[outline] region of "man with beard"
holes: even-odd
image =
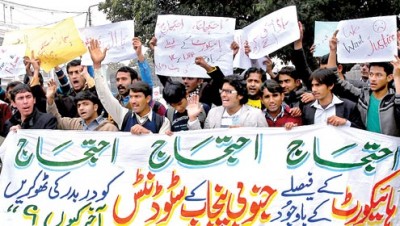
[[[115,96],[121,105],[129,109],[133,109],[132,108],[129,101],[129,93],[130,91],[129,86],[134,83],[138,81],[142,80],[146,83],[151,87],[154,87],[151,78],[151,73],[150,68],[143,54],[141,49],[142,43],[138,37],[134,37],[132,41],[133,47],[135,50],[138,57],[138,61],[139,69],[141,73],[141,79],[138,74],[135,70],[131,68],[126,66],[119,68],[115,75],[118,92],[119,93]],[[151,100],[149,104],[152,108],[153,111],[160,115],[165,116],[166,108],[161,103],[157,101]]]

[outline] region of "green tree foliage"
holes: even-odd
[[[197,16],[212,16],[231,17],[236,18],[236,29],[240,29],[270,13],[286,6],[293,5],[297,5],[298,18],[303,24],[305,28],[304,41],[304,48],[307,49],[312,45],[314,37],[314,21],[336,21],[368,17],[388,15],[400,15],[400,0],[310,0],[306,1],[294,0],[248,0],[244,1],[228,0],[105,0],[105,2],[99,5],[99,9],[106,13],[109,19],[114,22],[133,19],[135,20],[135,31],[137,36],[144,37],[147,41],[153,36],[157,17],[157,15],[164,14],[190,15]],[[275,53],[284,60],[289,59],[290,48],[286,47]]]

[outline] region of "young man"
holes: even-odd
[[[360,112],[358,110],[355,103],[346,99],[340,99],[335,95],[332,92],[333,87],[336,80],[336,76],[332,70],[328,69],[318,69],[311,74],[310,78],[312,86],[312,92],[316,100],[312,103],[307,104],[303,108],[303,125],[319,124],[321,123],[336,126],[349,126],[363,129],[365,128],[361,120]]]
[[[289,105],[291,107],[299,107],[301,103],[302,95],[307,92],[307,91],[306,87],[302,85],[301,79],[299,77],[297,72],[294,67],[288,66],[286,66],[281,69],[278,73],[277,77],[280,85],[283,89],[283,91],[285,95],[285,103]]]
[[[369,66],[369,79],[370,87],[365,87],[361,89],[355,87],[347,81],[337,78],[338,91],[343,93],[343,96],[348,95],[358,99],[357,104],[358,109],[361,115],[361,119],[367,130],[370,131],[395,136],[400,136],[400,92],[396,86],[396,90],[389,88],[389,84],[393,81],[393,65],[386,62],[372,62]],[[337,30],[330,40],[330,57],[328,63],[328,68],[335,67],[336,63],[337,41]],[[398,59],[398,58],[392,63],[397,65]],[[395,76],[395,84],[398,84],[396,82],[399,78]]]
[[[119,104],[118,100],[113,97],[111,92],[108,88],[107,82],[102,75],[101,68],[101,62],[105,59],[107,49],[101,50],[97,40],[91,40],[89,50],[93,62],[93,66],[95,70],[95,79],[98,96],[106,110],[117,124],[121,131],[129,131],[133,134],[164,133],[170,129],[170,123],[168,119],[153,112],[149,104],[151,100],[152,91],[149,85],[141,81],[135,82],[130,86],[129,101],[132,107],[132,110],[127,109]]]
[[[207,104],[201,104],[198,106],[191,104],[192,100],[198,102],[199,97],[198,95],[194,95],[190,97],[187,97],[186,89],[184,85],[177,81],[168,81],[165,86],[163,90],[163,97],[167,103],[171,106],[167,111],[166,116],[171,123],[171,132],[184,131],[188,130],[188,122],[189,118],[188,115],[187,108],[200,107],[201,111],[198,116],[198,118],[202,127],[204,126],[204,122],[207,116],[207,114],[210,108]]]
[[[204,129],[217,128],[249,127],[267,127],[268,125],[263,115],[261,110],[246,105],[248,100],[248,96],[245,83],[242,79],[235,76],[225,77],[223,85],[220,91],[220,95],[222,103],[222,106],[215,107],[210,110],[204,125]],[[188,109],[189,121],[188,125],[190,130],[201,129],[201,126],[198,117],[200,110],[198,109]]]
[[[153,83],[151,77],[151,72],[150,67],[147,62],[142,52],[142,43],[138,37],[134,37],[132,40],[132,44],[135,51],[138,57],[138,64],[141,75],[141,77],[139,77],[138,73],[133,69],[129,67],[124,66],[124,67],[119,68],[115,76],[118,93],[116,97],[122,106],[129,108],[127,109],[131,109],[129,102],[129,86],[135,82],[143,80],[146,83],[151,87],[153,87]],[[160,102],[152,100],[150,103],[153,111],[163,116],[164,116],[166,112],[166,108]]]
[[[261,87],[262,95],[262,102],[265,108],[265,117],[267,121],[269,127],[285,127],[286,129],[290,129],[295,126],[299,126],[302,125],[302,120],[300,116],[295,117],[291,115],[291,110],[289,106],[283,102],[284,98],[283,88],[274,80],[266,80]]]
[[[249,97],[248,100],[247,105],[260,109],[264,108],[261,102],[261,86],[266,79],[266,75],[264,71],[260,69],[254,67],[250,67],[252,68],[247,69],[244,74],[244,78],[246,82],[246,86]]]
[[[93,92],[86,90],[79,92],[74,98],[78,113],[81,118],[76,118],[62,117],[59,113],[54,101],[54,97],[57,91],[57,84],[52,80],[48,82],[47,95],[47,112],[51,114],[57,118],[58,125],[57,128],[64,130],[74,130],[97,131],[118,131],[118,128],[101,115],[99,115],[101,112],[101,106],[100,101],[97,96]]]
[[[34,105],[36,100],[33,95],[30,87],[26,84],[19,84],[10,91],[11,102],[14,107],[19,110],[7,121],[5,127],[5,135],[7,135],[10,130],[15,131],[18,129],[55,129],[57,126],[57,121],[55,117],[50,114],[41,112],[36,109]]]

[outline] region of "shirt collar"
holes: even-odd
[[[277,121],[275,120],[281,117],[283,117],[284,113],[284,104],[281,105],[281,110],[280,112],[275,118],[271,116],[267,110],[266,108],[265,110],[266,115],[265,113],[265,115],[273,121]]]
[[[88,126],[83,119],[81,119],[81,123],[83,127],[83,130],[89,130],[89,128],[94,127],[96,127],[101,124],[101,122],[105,120],[105,118],[101,115],[99,116],[90,123],[89,124]]]
[[[142,117],[137,114],[136,113],[132,111],[132,117],[136,116],[136,117],[138,121],[142,121],[146,119],[149,119],[147,120],[152,121],[152,110],[150,107],[150,110],[146,115],[142,116]]]
[[[339,104],[343,103],[343,101],[339,99],[336,95],[332,94],[333,96],[332,101],[325,109],[328,109],[337,104]],[[318,100],[317,100],[310,106],[312,106],[318,109],[324,109],[321,105],[320,105]]]

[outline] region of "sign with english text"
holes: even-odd
[[[251,51],[249,55],[251,59],[259,59],[299,39],[300,37],[300,33],[298,25],[297,14],[296,6],[288,6],[265,16],[262,18],[243,28],[243,33],[246,34],[245,40],[247,40],[251,48]]]
[[[154,57],[155,61],[155,70],[156,74],[180,77],[190,77],[207,78],[209,77],[204,69],[195,64],[195,57],[203,57],[208,64],[212,66],[219,66],[223,73],[228,75],[233,73],[233,54],[230,47],[234,36],[235,22],[235,18],[211,17],[172,15],[159,15],[157,19],[155,34],[157,40],[157,44]]]
[[[396,16],[383,16],[381,17],[375,17],[359,19],[340,21],[338,25],[338,29],[339,31],[337,35],[338,42],[337,51],[338,63],[353,63],[376,62],[388,62],[394,60],[394,55],[397,55],[397,35]]]
[[[25,54],[25,49],[26,49],[25,45],[10,45],[6,46],[0,46],[0,78],[7,77],[11,78],[15,78],[16,76],[21,75],[26,73],[25,66],[23,60],[23,58]]]
[[[134,37],[134,24],[133,20],[129,20],[120,22],[98,26],[90,27],[79,29],[82,39],[87,47],[91,39],[96,39],[100,41],[101,48],[107,48],[107,55],[102,64],[115,63],[126,60],[131,60],[137,58],[136,53],[133,48],[132,41]],[[83,65],[93,65],[90,55],[88,51],[87,53],[83,55],[82,60]]]
[[[400,183],[399,155],[400,151],[400,138],[345,127],[341,128],[323,125],[297,127],[289,131],[282,128],[236,128],[179,132],[171,136],[163,135],[148,135],[138,136],[123,132],[99,132],[44,130],[22,130],[9,134],[0,149],[1,158],[4,165],[0,179],[0,225],[158,225],[327,225],[399,225]]]

